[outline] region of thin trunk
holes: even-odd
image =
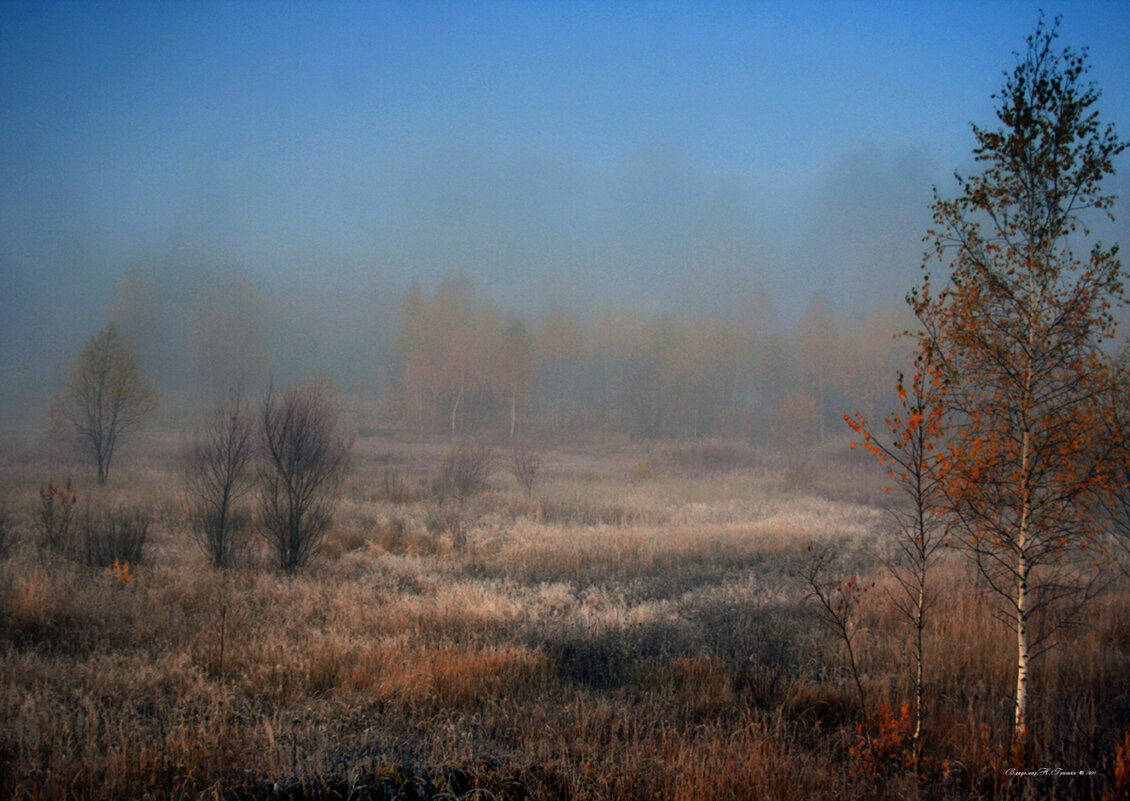
[[[461,370],[459,389],[452,409],[451,420],[451,437],[454,442],[456,435],[457,416],[463,398],[464,390],[464,374]]]
[[[513,440],[516,432],[516,391],[512,391],[510,409],[510,430],[509,435],[511,440]]]
[[[97,470],[97,482],[100,484],[105,484],[107,480],[110,455],[109,446],[100,430],[95,443]]]
[[[914,727],[912,739],[915,764],[919,761],[921,745],[921,729],[923,714],[924,684],[924,646],[923,637],[925,622],[927,580],[930,553],[927,542],[926,508],[922,483],[923,470],[919,469],[915,471],[915,497],[917,508],[917,596],[915,600],[915,632],[916,636],[915,649],[916,662]],[[919,429],[919,458],[925,454],[925,444],[921,439],[923,430]]]
[[[1017,657],[1018,661],[1015,712],[1015,736],[1017,743],[1022,745],[1027,737],[1028,685],[1030,656],[1029,649],[1028,622],[1028,581],[1029,565],[1022,549],[1018,564],[1017,600],[1016,607]],[[1025,533],[1022,527],[1021,542],[1023,548]]]
[[[849,667],[856,686],[859,698],[861,709],[865,716],[868,711],[868,705],[865,691],[861,681],[859,670],[852,643],[852,638],[845,625],[843,635],[849,660]]]
[[[1030,661],[1028,627],[1029,607],[1028,584],[1031,568],[1028,551],[1032,508],[1031,485],[1032,437],[1028,414],[1032,406],[1032,388],[1035,370],[1029,355],[1026,364],[1023,406],[1024,417],[1020,459],[1020,517],[1017,535],[1016,562],[1017,593],[1016,598],[1017,674],[1015,706],[1015,742],[1022,750],[1027,738],[1028,678]],[[1039,305],[1039,294],[1031,276],[1029,280],[1029,302],[1033,316]],[[1028,354],[1035,352],[1036,328],[1030,324],[1027,332]]]
[[[916,666],[915,689],[915,716],[913,736],[916,756],[920,739],[923,713],[924,683],[924,654],[923,633],[925,622],[924,608],[925,600],[925,581],[920,581],[918,591],[916,617]]]

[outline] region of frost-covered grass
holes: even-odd
[[[1036,763],[1095,772],[1095,777],[1021,780],[1008,777],[1010,642],[957,554],[935,572],[939,597],[927,630],[928,694],[925,752],[935,761],[921,784],[905,766],[863,772],[855,756],[884,704],[895,710],[910,699],[908,627],[889,599],[892,586],[881,565],[887,515],[871,502],[881,481],[865,464],[822,464],[806,486],[789,486],[775,455],[718,442],[683,454],[678,443],[646,449],[558,449],[543,452],[543,475],[529,498],[501,468],[484,496],[441,509],[426,484],[446,448],[362,440],[321,559],[292,578],[274,573],[263,553],[225,573],[210,570],[185,533],[172,444],[113,473],[109,493],[159,512],[144,559],[127,577],[38,554],[28,527],[34,498],[47,462],[28,456],[3,470],[3,490],[21,535],[0,574],[0,796],[18,798],[130,797],[593,798],[599,799],[1096,797],[1111,789],[1130,711],[1130,595],[1120,590],[1094,605],[1089,621],[1046,657],[1037,670]],[[797,579],[813,543],[837,548],[837,570],[877,582],[861,606],[862,677],[876,708],[859,709],[841,651]],[[465,543],[451,537],[451,516],[458,517]]]

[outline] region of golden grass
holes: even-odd
[[[652,474],[630,476],[631,461],[647,454],[583,450],[545,454],[545,478],[532,502],[505,476],[495,477],[495,491],[465,509],[469,538],[461,550],[425,527],[435,501],[406,492],[392,499],[380,489],[383,444],[361,442],[357,471],[318,563],[293,578],[276,574],[261,553],[239,568],[214,573],[189,541],[176,509],[174,465],[159,458],[122,469],[111,491],[164,510],[144,560],[128,576],[38,556],[28,532],[0,568],[0,796],[23,799],[85,798],[346,797],[368,797],[597,799],[1102,797],[1127,770],[1118,753],[1130,714],[1130,594],[1121,589],[1093,605],[1086,623],[1038,664],[1034,759],[1097,772],[1084,780],[1009,779],[1010,643],[1007,631],[991,619],[991,599],[974,592],[967,564],[955,554],[934,572],[939,595],[926,632],[928,708],[923,744],[939,766],[922,784],[909,772],[862,776],[850,752],[884,703],[895,709],[910,698],[908,627],[887,597],[893,587],[876,560],[886,517],[845,490],[846,481],[829,467],[811,491],[782,493],[769,458],[715,444],[680,461],[652,456]],[[797,577],[809,541],[837,543],[847,568],[875,579],[862,616],[860,671],[877,709],[859,710],[839,644],[823,626]],[[41,464],[26,456],[5,471],[5,491],[26,523]],[[400,446],[396,464],[415,476],[442,457],[443,448]]]

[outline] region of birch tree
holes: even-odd
[[[887,565],[898,586],[891,597],[895,606],[913,625],[914,705],[911,740],[915,760],[920,756],[924,713],[926,653],[924,635],[934,596],[930,580],[933,566],[946,543],[948,528],[941,480],[945,472],[940,467],[944,441],[950,425],[946,417],[946,388],[943,375],[921,353],[916,359],[909,383],[901,373],[896,385],[901,408],[885,416],[886,434],[875,431],[861,414],[843,416],[849,427],[863,438],[862,446],[876,456],[885,467],[897,490],[896,500],[887,507],[893,522],[892,555]]]
[[[1002,616],[1016,637],[1015,742],[1022,753],[1029,721],[1031,660],[1052,644],[1055,627],[1080,609],[1096,588],[1089,553],[1100,538],[1089,508],[1104,488],[1099,400],[1108,389],[1110,370],[1098,346],[1114,334],[1113,308],[1123,301],[1117,248],[1094,243],[1084,259],[1072,252],[1090,237],[1085,222],[1094,213],[1108,213],[1114,199],[1102,191],[1103,179],[1113,173],[1113,160],[1124,148],[1112,126],[1102,124],[1095,108],[1100,92],[1087,78],[1086,54],[1056,47],[1056,27],[1041,20],[995,99],[1000,128],[973,127],[978,175],[957,178],[960,192],[954,200],[935,198],[931,258],[949,268],[949,280],[938,293],[917,289],[909,298],[921,325],[918,353],[941,372],[954,428],[940,461],[940,479],[946,502],[960,524],[957,532],[1001,605]]]

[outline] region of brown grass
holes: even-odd
[[[445,451],[403,445],[394,461],[363,441],[358,463],[319,561],[292,578],[276,574],[261,553],[233,570],[211,571],[193,547],[176,507],[172,463],[159,458],[121,471],[112,490],[121,501],[161,508],[142,566],[132,566],[130,577],[40,555],[25,535],[0,567],[0,792],[4,798],[536,798],[541,799],[1100,798],[1125,782],[1130,690],[1130,593],[1120,589],[1094,605],[1086,622],[1038,664],[1033,765],[1090,772],[1091,777],[1009,777],[1010,641],[956,553],[935,571],[940,596],[927,628],[928,712],[923,740],[930,768],[867,774],[851,754],[878,725],[878,705],[897,709],[910,698],[908,628],[887,597],[892,586],[877,562],[884,515],[855,496],[829,466],[808,491],[783,493],[772,457],[714,442],[700,451],[661,448],[663,468],[642,479],[630,470],[639,453],[543,452],[545,480],[532,500],[505,474],[462,512],[467,542],[459,551],[426,529],[434,499],[384,490],[385,467],[426,475]],[[876,709],[859,710],[840,645],[822,626],[796,575],[810,540],[838,543],[845,567],[877,581],[862,615],[860,671]],[[36,488],[50,476],[8,466],[4,489],[15,521],[26,527]],[[615,508],[627,514],[604,518],[591,512]]]

